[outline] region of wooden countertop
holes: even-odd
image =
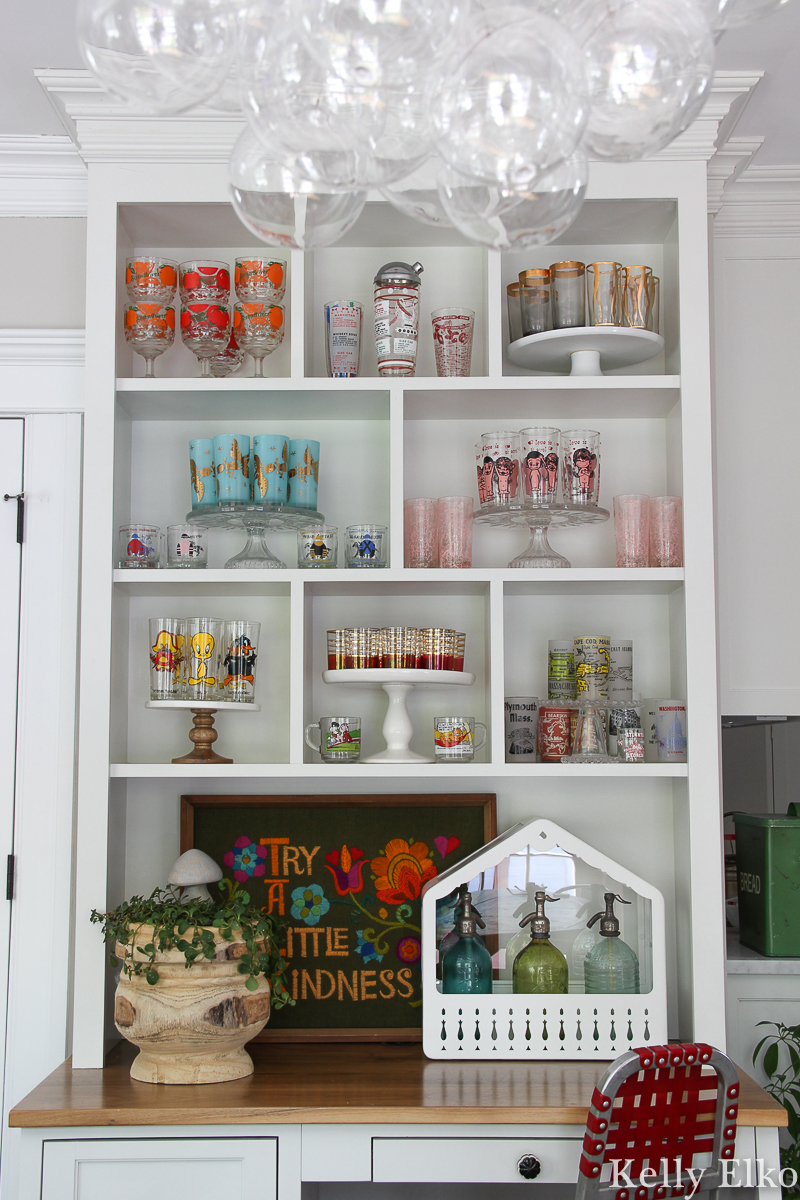
[[[11,1127],[52,1127],[238,1124],[544,1124],[583,1125],[594,1086],[606,1062],[436,1062],[424,1058],[420,1044],[255,1044],[250,1046],[256,1073],[244,1080],[208,1085],[152,1085],[131,1080],[129,1070],[134,1048],[123,1042],[110,1053],[105,1069],[73,1070],[67,1060],[9,1113]],[[739,1125],[776,1127],[788,1124],[785,1110],[740,1069]]]

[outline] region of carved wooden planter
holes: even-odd
[[[243,1047],[266,1025],[270,1011],[270,985],[264,977],[259,977],[257,991],[246,990],[247,976],[238,972],[238,962],[247,949],[242,941],[227,942],[213,929],[217,949],[213,960],[198,960],[188,970],[182,952],[175,950],[158,953],[154,962],[160,979],[152,986],[143,976],[121,975],[115,995],[115,1024],[121,1035],[141,1049],[131,1068],[131,1077],[144,1082],[182,1084],[219,1082],[243,1077],[253,1073],[253,1061]],[[134,953],[144,961],[140,948],[153,940],[153,926],[140,926],[133,940]],[[117,943],[115,953],[120,960],[130,956],[131,946]]]

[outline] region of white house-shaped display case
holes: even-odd
[[[432,880],[423,890],[422,921],[423,1047],[428,1058],[611,1059],[627,1048],[667,1042],[665,926],[664,901],[660,891],[548,819],[519,824]],[[492,995],[443,994],[440,989],[440,948],[444,938],[454,939],[454,912],[458,888],[466,883],[486,927],[481,933],[493,960]],[[599,938],[598,925],[588,930],[587,919],[604,909],[603,893],[611,890],[630,903],[615,905],[622,939],[637,953],[640,971],[640,994],[585,994],[582,961]],[[519,928],[520,917],[533,910],[533,892],[544,889],[559,902],[546,905],[551,924],[550,940],[566,957],[569,970],[569,994],[512,994],[513,957],[528,943],[528,932]]]

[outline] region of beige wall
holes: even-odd
[[[2,266],[2,285],[0,289],[0,328],[83,328],[85,324],[85,292],[86,220],[81,218],[7,218],[0,218],[0,262]]]

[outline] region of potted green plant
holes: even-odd
[[[775,1032],[765,1035],[755,1048],[752,1058],[754,1066],[763,1050],[762,1067],[767,1078],[765,1088],[786,1110],[788,1117],[788,1128],[780,1148],[781,1170],[792,1169],[795,1173],[795,1183],[791,1186],[783,1186],[783,1195],[789,1197],[800,1197],[800,1095],[800,1025],[786,1026],[780,1022],[760,1021],[758,1026],[771,1026]]]
[[[131,1068],[131,1076],[140,1081],[166,1083],[208,1083],[240,1078],[253,1072],[253,1062],[243,1046],[265,1026],[271,1009],[293,1002],[282,980],[286,965],[279,948],[282,927],[249,901],[250,896],[228,880],[220,880],[221,901],[201,895],[179,895],[177,889],[157,889],[147,898],[135,896],[108,913],[91,912],[91,922],[101,923],[106,943],[111,947],[110,963],[121,968],[115,999],[114,1021],[120,1034],[141,1049]]]

